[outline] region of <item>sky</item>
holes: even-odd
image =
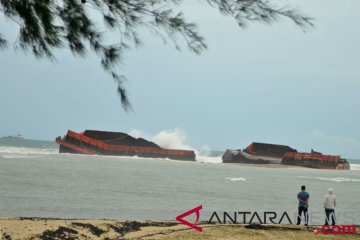
[[[288,145],[300,151],[316,150],[328,154],[339,154],[344,157],[360,159],[360,30],[357,26],[360,21],[360,2],[355,0],[342,1],[333,0],[276,1],[281,4],[293,6],[314,18],[315,27],[305,33],[287,19],[275,24],[251,24],[245,30],[238,27],[233,19],[223,16],[202,1],[187,1],[183,9],[188,20],[196,22],[210,49],[197,56],[185,49],[180,52],[170,45],[164,45],[161,40],[145,31],[141,32],[144,45],[125,54],[120,70],[127,78],[126,86],[134,111],[127,113],[122,109],[114,81],[100,68],[99,59],[90,54],[85,58],[76,58],[66,49],[57,51],[57,61],[37,60],[31,55],[12,48],[0,52],[0,137],[20,132],[25,138],[51,140],[66,133],[68,129],[79,131],[91,129],[136,133],[140,136],[156,137],[160,133],[179,134],[184,144],[198,149],[207,148],[220,151],[230,148],[244,148],[253,141]],[[16,39],[16,26],[0,16],[0,32],[11,39]]]

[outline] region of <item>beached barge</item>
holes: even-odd
[[[288,146],[282,145],[262,143],[253,143],[243,150],[226,150],[222,157],[224,163],[235,163],[258,164],[275,164],[290,165],[322,169],[329,169],[348,170],[350,169],[350,165],[347,160],[343,159],[339,156],[329,155],[323,155],[319,152],[313,151],[312,149],[311,153],[301,153],[294,149]]]
[[[165,158],[190,161],[195,161],[195,153],[191,150],[186,150],[164,149],[154,143],[141,138],[134,138],[127,134],[119,132],[109,132],[103,131],[87,130],[81,133],[78,133],[68,130],[67,134],[62,138],[60,137],[56,138],[56,143],[60,144],[59,149],[59,153],[68,153],[92,155],[101,155],[124,156],[133,156],[155,158]]]
[[[288,165],[302,166],[306,167],[322,169],[329,169],[348,170],[350,169],[350,165],[347,160],[340,158],[340,156],[330,155],[323,155],[320,153],[311,151],[313,152],[311,153],[302,153],[296,152],[298,153],[291,152],[285,153],[282,159],[281,164]]]
[[[285,145],[261,143],[254,142],[247,147],[243,150],[227,150],[222,157],[224,163],[240,163],[263,164],[269,164],[271,163],[276,164],[280,163],[284,154],[288,152],[297,152],[297,150]]]

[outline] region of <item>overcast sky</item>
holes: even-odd
[[[0,52],[0,137],[19,132],[27,138],[52,140],[59,135],[64,135],[67,129],[78,131],[93,129],[130,132],[135,129],[151,137],[162,130],[173,131],[177,127],[186,134],[186,144],[199,149],[206,145],[215,150],[223,150],[227,148],[243,148],[253,141],[285,144],[302,151],[309,151],[313,148],[324,153],[337,154],[351,158],[360,158],[360,27],[360,2],[356,0],[308,0],[295,2],[279,1],[297,7],[303,12],[315,18],[315,27],[306,33],[287,20],[272,25],[252,24],[245,30],[239,28],[231,18],[223,17],[215,10],[203,3],[196,1],[186,6],[186,15],[188,19],[198,23],[201,32],[206,38],[209,49],[199,56],[186,51],[178,52],[170,45],[164,46],[161,40],[145,32],[142,34],[145,45],[126,54],[121,71],[129,79],[126,85],[135,113],[127,113],[123,111],[116,92],[116,86],[110,77],[101,69],[97,58],[90,55],[86,59],[76,58],[67,50],[59,51],[56,62],[37,60],[32,56],[10,49]],[[16,27],[0,16],[0,33],[14,38]]]

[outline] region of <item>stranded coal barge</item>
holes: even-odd
[[[164,149],[154,143],[141,138],[134,138],[127,134],[120,132],[109,132],[103,131],[87,130],[81,133],[78,133],[68,130],[67,135],[62,138],[60,137],[56,138],[56,143],[60,144],[59,151],[61,153],[72,153],[76,154],[99,155],[126,156],[134,156],[156,158],[165,158],[190,161],[195,161],[195,153],[191,150],[184,150]]]
[[[350,170],[350,165],[347,160],[340,158],[340,156],[328,155],[323,155],[320,153],[311,151],[313,152],[309,153],[297,153],[299,152],[293,153],[285,153],[282,159],[281,164],[288,165],[293,165],[322,169],[331,169],[346,170]]]
[[[263,164],[280,164],[283,155],[288,152],[297,152],[297,150],[290,147],[289,146],[273,144],[261,143],[254,142],[247,147],[243,150],[227,150],[222,157],[224,163],[240,163]]]
[[[274,164],[291,165],[322,169],[331,169],[348,170],[350,169],[350,165],[347,160],[340,158],[340,156],[327,155],[323,155],[320,153],[312,150],[311,153],[300,153],[295,149],[288,146],[282,145],[262,143],[253,143],[243,150],[226,150],[222,157],[224,163],[237,163],[260,164]]]

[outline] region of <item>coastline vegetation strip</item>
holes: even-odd
[[[142,239],[146,240],[167,239],[177,240],[194,239],[217,239],[230,240],[239,238],[252,240],[269,239],[291,240],[300,239],[314,240],[329,239],[330,236],[333,239],[359,239],[360,226],[357,226],[357,234],[333,235],[314,234],[314,230],[322,228],[319,226],[309,226],[309,227],[289,225],[262,225],[232,224],[213,224],[201,223],[200,225],[203,229],[202,233],[197,232],[181,224],[174,222],[133,221],[101,220],[69,219],[24,218],[0,218],[0,238],[9,240],[16,239],[66,239],[70,240],[95,239],[104,239],[108,240],[115,239]]]

